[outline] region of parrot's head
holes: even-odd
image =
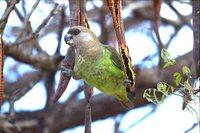
[[[86,44],[90,43],[89,44],[97,42],[98,40],[96,36],[92,31],[85,27],[81,26],[75,26],[71,27],[67,33],[64,38],[65,42],[69,45],[82,45]]]

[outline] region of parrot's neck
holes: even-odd
[[[91,56],[95,57],[96,55],[96,57],[101,55],[102,54],[103,46],[101,43],[97,42],[90,42],[86,43],[80,43],[80,44],[75,46],[76,48],[76,53],[78,56],[82,56],[83,58]]]

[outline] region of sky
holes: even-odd
[[[164,102],[154,106],[150,104],[133,110],[128,112],[122,118],[122,115],[118,115],[116,119],[121,121],[119,129],[125,133],[131,133],[136,132],[147,133],[182,133],[191,127],[197,120],[196,115],[191,113],[187,110],[182,111],[182,98],[175,95],[170,95]],[[151,38],[147,36],[151,27],[150,21],[146,23],[133,29],[127,31],[125,34],[126,41],[134,64],[138,64],[147,68],[157,65],[158,57],[154,57],[151,61],[141,62],[143,58],[149,55],[153,56],[157,51],[154,43]],[[44,108],[46,97],[46,93],[44,89],[44,83],[39,81],[26,95],[20,99],[15,103],[15,108],[17,111],[26,110],[35,110]],[[188,26],[183,26],[175,38],[172,42],[168,50],[173,57],[177,57],[182,55],[192,50],[193,46],[193,35],[192,31]],[[8,64],[12,64],[15,62],[12,58],[8,58],[5,62],[5,75],[13,75],[5,77],[10,81],[15,81],[17,76],[18,75],[22,75],[28,71],[33,71],[35,70],[31,67],[25,64],[21,64],[16,71],[11,71]],[[109,132],[110,133],[114,131],[114,123],[113,118],[108,118],[104,120],[99,120],[92,123],[92,131],[95,133]],[[51,55],[54,54],[56,46],[57,42],[57,38],[56,34],[51,33],[45,37],[40,40],[41,48]],[[32,22],[37,18],[37,23],[32,23],[33,27],[36,28],[48,14],[50,10],[53,6],[47,6],[41,1],[36,12],[31,17]],[[83,82],[71,79],[69,85],[67,89],[59,101],[59,102],[63,102],[67,99],[69,95],[77,86]],[[163,26],[159,28],[159,30],[162,40],[165,44],[169,38],[169,37],[174,31],[173,27],[167,26]],[[192,9],[190,5],[182,3],[176,2],[172,2],[183,15],[187,15],[191,13]],[[161,11],[161,16],[175,20],[178,18],[169,8],[166,4],[162,4]],[[9,26],[21,26],[20,20],[17,20],[14,13],[12,13],[9,18],[7,27],[5,32],[8,33],[10,32]],[[61,132],[64,133],[80,133],[84,132],[84,126],[79,126],[72,129]],[[89,21],[92,30],[99,36],[101,31],[99,25],[91,21]],[[61,45],[61,54],[65,56],[68,46],[64,44],[64,38]],[[0,17],[5,9],[5,2],[0,1]],[[8,111],[9,104],[7,103],[3,105],[2,111],[4,112]],[[56,72],[56,81],[55,88],[58,84],[59,80],[60,72]],[[192,130],[188,133],[198,133],[199,129],[198,126]],[[124,18],[128,17],[129,9],[126,9],[123,14]],[[94,8],[91,3],[87,3],[87,10]],[[29,1],[26,8],[30,10],[33,3]],[[197,104],[192,106],[198,110],[199,110],[199,102],[197,98]],[[102,6],[102,1],[94,1],[97,6]],[[101,93],[95,88],[95,94]],[[58,0],[57,3],[63,4],[63,1]],[[33,104],[28,104],[26,103],[31,100]],[[65,28],[64,32],[65,34],[69,28]],[[83,93],[81,93],[79,98],[83,98]],[[11,42],[15,38],[9,38]],[[147,115],[149,115],[143,119],[142,118]],[[70,12],[66,12],[67,14]]]

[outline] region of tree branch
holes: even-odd
[[[14,8],[15,6],[19,1],[20,0],[15,0],[11,1],[12,2],[8,5],[7,6],[7,7],[4,13],[2,18],[0,20],[0,30],[3,31],[3,30],[5,27],[5,26],[7,23],[8,18],[11,12]]]
[[[194,35],[193,39],[194,37],[193,52],[193,76],[195,80],[197,78],[200,77],[200,16],[199,18],[200,14],[200,1],[198,1],[194,0],[193,2],[192,0],[193,10],[193,27]]]
[[[3,35],[2,36],[3,33],[0,29],[0,111],[1,109],[2,101],[3,101],[4,87],[4,78],[3,74],[4,62],[4,45],[2,37]]]
[[[13,98],[15,101],[19,99],[25,95],[31,88],[43,78],[43,73],[40,71],[35,71],[37,72],[33,72],[25,73],[20,79],[19,77],[17,81],[13,83],[7,82],[5,82],[5,88],[4,101],[6,100],[10,100],[10,98]]]
[[[34,67],[39,68],[45,70],[53,70],[57,69],[57,67],[60,62],[63,58],[63,57],[59,55],[55,55],[51,56],[48,55],[44,52],[41,53],[36,55],[32,55],[28,54],[30,55],[25,54],[18,49],[17,45],[11,46],[7,45],[6,44],[4,48],[5,50],[5,55],[9,56],[19,61],[33,66]]]

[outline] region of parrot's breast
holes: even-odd
[[[101,91],[111,95],[115,97],[120,100],[126,101],[128,100],[125,86],[124,85],[124,81],[126,78],[124,71],[121,70],[113,64],[113,62],[111,59],[111,53],[106,49],[102,49],[102,52],[98,52],[101,54],[95,55],[95,52],[93,57],[91,54],[90,56],[86,56],[78,55],[77,62],[76,60],[75,67],[77,68],[76,75],[80,78],[82,79],[90,85],[94,87],[95,87]]]

